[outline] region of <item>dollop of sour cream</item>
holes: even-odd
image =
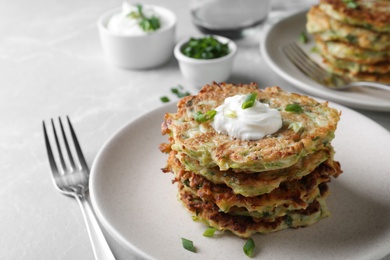
[[[219,133],[226,134],[235,138],[246,140],[257,140],[274,133],[282,127],[282,120],[280,112],[276,109],[269,108],[269,106],[256,100],[252,107],[244,109],[241,107],[246,98],[246,95],[237,95],[235,96],[226,98],[223,104],[215,109],[217,112],[211,124],[214,129]]]
[[[145,35],[149,33],[144,31],[138,24],[138,20],[130,15],[133,12],[138,12],[137,5],[132,5],[126,2],[122,2],[122,8],[121,12],[113,15],[108,22],[107,27],[108,30],[114,33],[122,35],[134,35],[132,36],[141,35]],[[143,14],[147,17],[157,16],[160,20],[161,25],[160,29],[164,25],[164,21],[158,16],[152,7],[143,6]]]

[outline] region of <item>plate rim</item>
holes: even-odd
[[[104,215],[101,208],[99,208],[96,195],[97,194],[96,187],[97,186],[92,184],[96,181],[96,176],[98,173],[96,169],[98,162],[104,154],[105,150],[109,147],[111,143],[115,142],[117,138],[121,138],[122,135],[126,133],[126,129],[127,129],[138,121],[143,118],[151,115],[155,113],[161,113],[161,114],[170,112],[175,106],[174,102],[166,105],[161,106],[149,111],[125,123],[106,140],[104,144],[100,149],[92,165],[91,169],[90,196],[93,208],[99,220],[102,224],[105,229],[111,237],[127,250],[131,250],[133,254],[136,254],[137,256],[149,259],[155,259],[151,256],[148,253],[139,248],[135,246],[122,235],[110,222]],[[386,133],[390,136],[390,132],[385,128],[370,118],[352,109],[342,105],[333,102],[329,102],[329,106],[336,108],[339,111],[347,111],[355,116],[363,117],[367,120],[377,128]],[[314,97],[313,98],[320,102],[324,102],[326,101],[320,98]]]
[[[339,103],[343,105],[351,108],[362,109],[371,111],[386,112],[390,112],[390,103],[384,107],[383,104],[377,105],[374,101],[370,102],[364,102],[364,100],[359,101],[347,98],[343,98],[340,91],[335,92],[335,95],[331,95],[324,90],[317,90],[306,83],[291,75],[281,67],[278,64],[272,57],[272,55],[267,47],[270,40],[271,34],[283,23],[289,20],[297,19],[297,17],[305,16],[309,9],[305,9],[303,10],[296,11],[287,15],[280,19],[276,22],[265,25],[263,35],[260,40],[260,52],[266,63],[270,66],[273,71],[285,80],[293,84],[297,88],[311,95],[324,99],[328,99],[334,102]],[[314,86],[323,87],[318,83],[308,78]]]
[[[133,245],[131,242],[126,240],[109,222],[106,218],[98,205],[98,202],[96,196],[97,192],[96,190],[96,185],[92,184],[96,182],[96,168],[105,151],[109,146],[110,144],[114,142],[116,138],[120,138],[120,135],[127,131],[125,130],[138,121],[147,116],[160,111],[167,111],[172,110],[178,103],[173,102],[166,104],[162,105],[135,117],[125,123],[115,131],[109,137],[103,144],[99,150],[92,164],[90,171],[90,177],[89,194],[93,209],[99,221],[110,236],[114,240],[127,250],[130,249],[135,254],[139,257],[147,259],[153,259],[150,255]]]

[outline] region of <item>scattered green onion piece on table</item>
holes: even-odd
[[[302,107],[298,104],[289,104],[285,107],[285,111],[290,112],[296,113],[300,113],[304,111],[303,110]]]
[[[245,244],[243,248],[244,253],[249,257],[252,257],[253,256],[253,252],[255,247],[255,244],[252,238],[249,238]]]
[[[183,247],[187,250],[192,252],[196,252],[196,249],[193,244],[193,241],[183,238],[181,238]]]
[[[197,112],[194,117],[196,121],[201,122],[205,122],[209,120],[213,119],[217,112],[215,111],[217,110],[210,110],[205,113],[204,114],[200,111]]]
[[[203,234],[203,236],[208,237],[213,237],[216,230],[215,228],[210,227],[208,228],[207,228]]]
[[[304,33],[306,32],[301,32],[299,36],[299,38],[300,42],[304,44],[308,42],[308,38],[306,34]]]
[[[177,96],[179,98],[186,97],[184,96],[188,96],[191,94],[187,91],[185,91],[181,85],[178,85],[178,87],[175,87],[171,88],[171,92]]]
[[[168,97],[164,96],[159,98],[161,99],[160,100],[164,103],[170,102],[170,99]]]
[[[254,106],[257,96],[257,93],[250,93],[252,94],[248,94],[245,100],[242,105],[242,109],[246,109]]]

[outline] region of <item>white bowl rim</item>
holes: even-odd
[[[229,59],[235,56],[237,52],[237,46],[234,41],[228,38],[222,36],[210,34],[206,34],[204,35],[200,35],[187,37],[179,41],[176,45],[174,49],[174,54],[177,59],[184,62],[196,64],[203,64],[208,63],[206,64],[221,62],[225,60]],[[181,52],[181,48],[185,43],[189,41],[190,38],[195,38],[195,39],[207,37],[207,36],[211,36],[224,43],[228,43],[229,48],[230,52],[226,55],[225,56],[213,59],[197,59],[189,57],[185,55]]]
[[[169,19],[172,22],[168,24],[168,26],[159,29],[153,32],[145,34],[146,35],[129,35],[119,34],[111,31],[103,24],[105,20],[112,16],[113,15],[120,12],[122,9],[119,7],[107,11],[101,15],[98,19],[97,23],[99,30],[100,30],[105,33],[118,37],[129,38],[135,38],[150,37],[148,36],[159,34],[164,32],[170,30],[176,26],[177,22],[177,18],[174,12],[169,9],[162,6],[146,4],[147,5],[142,5],[148,7],[152,7],[167,13],[170,15]]]

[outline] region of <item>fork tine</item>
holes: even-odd
[[[312,78],[313,78],[317,80],[326,78],[328,76],[325,71],[321,68],[307,56],[307,54],[300,49],[295,43],[290,43],[283,48],[283,50],[292,63],[293,62],[297,67],[299,69],[305,74]]]
[[[311,77],[315,77],[316,76],[316,72],[311,69],[307,62],[306,62],[296,53],[292,44],[289,44],[283,49],[288,57],[297,67],[299,69],[305,74]]]
[[[50,144],[46,128],[45,123],[44,121],[42,122],[43,126],[44,136],[47,153],[48,155],[49,161],[53,174],[57,174],[59,173],[58,168],[55,161],[52,150]]]
[[[79,160],[82,167],[84,169],[88,171],[89,171],[88,166],[85,160],[82,150],[80,146],[76,135],[70,120],[68,116],[67,115],[67,119],[69,127],[73,141],[74,145],[75,145],[76,151],[78,155]]]
[[[311,75],[306,67],[305,63],[302,63],[301,60],[296,57],[297,56],[291,48],[292,48],[290,44],[283,46],[283,48],[282,49],[285,54],[294,65],[305,74],[311,77],[313,76]]]
[[[55,127],[53,119],[51,119],[52,128],[54,133],[55,141],[56,143],[59,156],[62,167],[62,168],[64,171],[65,172],[67,168],[65,162],[62,151],[57,134],[56,127]]]
[[[311,68],[319,74],[324,76],[328,76],[328,73],[321,67],[308,56],[306,52],[304,52],[295,42],[294,44],[293,42],[292,47],[296,52],[295,53],[299,54],[303,61],[307,62],[308,66],[309,64]]]
[[[61,117],[58,118],[59,121],[62,134],[66,150],[67,151],[69,160],[72,167],[74,169],[76,168],[74,160],[70,149],[66,135],[64,129],[62,122]]]

